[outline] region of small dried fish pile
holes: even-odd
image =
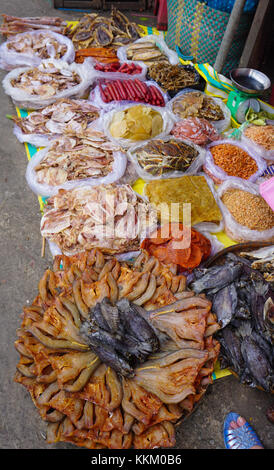
[[[150,66],[148,72],[150,79],[155,80],[161,87],[165,92],[178,91],[184,88],[188,87],[190,88],[197,84],[199,80],[199,75],[197,78],[197,73],[193,67],[185,67],[180,65],[176,65],[168,64],[160,62],[161,63],[156,63]]]
[[[207,269],[200,269],[194,270],[196,280],[190,284],[190,288],[197,294],[204,293],[212,302],[212,310],[223,328],[218,332],[217,337],[221,344],[221,361],[222,367],[230,367],[239,377],[241,382],[253,387],[257,386],[268,392],[274,392],[274,378],[273,374],[274,356],[273,352],[274,330],[273,318],[274,304],[274,292],[269,284],[260,272],[252,268],[252,262],[238,256],[233,253],[229,253],[224,258],[224,264],[213,266]]]
[[[110,17],[101,16],[96,13],[87,14],[83,16],[75,27],[68,26],[65,31],[65,33],[72,41],[76,50],[90,48],[88,47],[97,46],[117,48],[134,41],[140,37],[140,30],[137,24],[130,22],[126,16],[114,7],[112,7]]]
[[[47,32],[40,32],[36,34],[28,33],[28,32],[23,35],[16,36],[7,41],[7,49],[13,52],[30,55],[34,55],[42,59],[54,58],[55,59],[61,59],[65,54],[67,50],[67,46],[57,41],[57,39],[51,34]]]
[[[86,178],[100,178],[107,175],[112,171],[113,163],[113,152],[121,150],[118,146],[113,143],[107,141],[103,133],[89,129],[89,132],[86,131],[83,135],[71,135],[63,136],[53,141],[49,147],[45,156],[34,169],[35,170],[38,183],[54,186],[62,185],[68,181],[79,180]]]
[[[175,422],[189,415],[212,381],[211,374],[221,346],[211,335],[220,328],[210,310],[211,302],[185,289],[185,277],[176,275],[174,269],[162,265],[158,260],[143,253],[132,264],[120,263],[114,258],[106,259],[98,249],[72,256],[55,256],[53,269],[46,270],[38,285],[38,294],[32,304],[23,308],[21,325],[17,332],[15,347],[20,355],[14,380],[25,387],[47,428],[47,443],[67,442],[91,449],[109,448],[113,449],[170,447],[175,445]],[[135,368],[133,377],[125,377],[103,362],[92,350],[82,333],[91,321],[111,330],[118,325],[127,331],[127,342],[133,350],[136,335],[142,335],[142,341],[137,343],[135,352],[143,356],[143,348],[147,353],[147,347],[154,349],[154,342],[159,342],[160,347],[158,351],[149,355],[146,361]],[[129,306],[134,312],[117,317],[116,304],[119,304],[119,314]],[[110,353],[112,362],[117,363],[116,354]],[[143,327],[136,328],[136,322]]]
[[[40,17],[23,17],[23,18],[2,14],[3,20],[0,30],[3,36],[8,37],[27,31],[33,31],[38,30],[53,31],[60,34],[63,34],[66,26],[66,21],[58,17],[46,17],[48,16]]]
[[[197,157],[199,154],[197,150],[193,147],[184,142],[173,139],[166,141],[159,139],[151,140],[145,145],[137,149],[134,154],[141,168],[146,172],[154,176],[161,176],[169,172],[178,171],[185,172]]]
[[[22,90],[30,95],[42,96],[40,98],[49,98],[63,91],[71,89],[81,83],[81,79],[79,74],[76,71],[58,67],[48,59],[40,64],[39,66],[33,68],[29,68],[10,81],[13,88]]]
[[[50,139],[57,137],[59,135],[74,133],[82,134],[87,129],[89,125],[99,117],[99,109],[94,106],[86,100],[66,99],[60,99],[55,101],[52,105],[47,106],[40,110],[31,112],[28,116],[25,117],[11,116],[14,122],[20,129],[25,138],[31,134],[47,136]]]
[[[183,93],[176,97],[172,103],[172,108],[173,112],[181,118],[194,117],[204,118],[210,120],[215,121],[224,120],[224,115],[222,110],[218,104],[216,104],[212,98],[199,91],[195,91],[193,92]]]
[[[129,185],[103,184],[93,187],[87,186],[70,190],[59,190],[58,194],[48,199],[45,208],[45,213],[41,221],[41,233],[43,237],[47,238],[58,246],[64,254],[72,254],[97,247],[106,253],[121,253],[139,249],[140,239],[147,230],[155,225],[156,221],[155,211],[133,191]]]
[[[198,145],[205,145],[212,141],[219,140],[220,136],[216,131],[214,127],[207,119],[194,117],[191,117],[180,120],[175,123],[171,133],[176,138],[187,139]]]
[[[159,62],[164,65],[169,65],[169,61],[167,56],[160,49],[157,45],[153,40],[148,40],[144,42],[137,42],[127,47],[126,50],[127,59],[134,61],[141,61],[145,63],[149,67],[154,64]]]

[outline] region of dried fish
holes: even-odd
[[[173,112],[181,118],[194,117],[204,118],[209,120],[218,121],[224,119],[224,115],[219,105],[214,102],[212,98],[203,93],[199,91],[192,91],[194,92],[183,93],[175,97],[172,103]]]

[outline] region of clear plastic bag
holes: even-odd
[[[132,78],[137,78],[140,80],[144,80],[146,79],[147,71],[147,67],[143,62],[126,60],[120,62],[121,66],[124,64],[128,64],[129,65],[133,64],[138,65],[142,69],[141,73],[133,74],[132,75],[127,73],[117,72],[106,72],[100,71],[95,68],[95,66],[97,63],[96,59],[91,58],[91,65],[93,68],[95,75],[96,73],[96,78],[100,79],[113,80],[120,80]]]
[[[214,101],[215,104],[219,106],[223,113],[224,119],[218,121],[210,120],[209,121],[215,128],[217,132],[221,133],[225,131],[230,126],[231,120],[231,113],[229,109],[223,101],[222,99],[210,96],[205,93],[198,90],[193,89],[189,88],[185,88],[185,89],[176,94],[168,103],[168,108],[173,115],[174,115],[176,120],[181,120],[183,118],[173,112],[173,104],[175,100],[184,95],[192,92],[201,93]]]
[[[249,229],[248,227],[241,225],[237,222],[231,214],[229,210],[226,206],[221,199],[225,192],[231,189],[236,189],[241,190],[260,196],[259,187],[258,185],[236,178],[230,178],[220,185],[217,190],[217,194],[220,201],[220,205],[222,213],[223,213],[225,230],[228,236],[233,240],[239,243],[248,241],[269,242],[274,242],[274,227],[270,229],[261,231]]]
[[[130,108],[130,107],[139,105],[144,106],[151,108],[156,111],[162,116],[163,122],[163,126],[162,130],[156,137],[160,139],[165,137],[170,134],[170,132],[174,124],[174,119],[170,112],[168,111],[166,107],[157,107],[142,103],[124,104],[123,105],[118,102],[114,102],[112,106],[110,102],[110,106],[103,109],[100,115],[99,121],[102,126],[105,135],[112,141],[116,142],[124,148],[128,148],[136,143],[140,144],[145,141],[134,141],[130,139],[122,138],[115,138],[110,134],[109,128],[112,122],[115,113],[119,111],[123,111]]]
[[[74,46],[71,40],[67,37],[63,35],[54,32],[52,31],[39,30],[35,31],[28,31],[24,33],[20,33],[9,39],[0,46],[0,68],[10,71],[18,67],[32,67],[37,66],[43,61],[33,50],[33,54],[21,53],[9,49],[8,45],[15,40],[23,40],[26,36],[37,36],[42,35],[46,37],[50,37],[54,39],[59,43],[66,46],[67,49],[63,56],[60,60],[70,63],[74,62],[75,56],[75,51]],[[49,49],[49,54],[51,59],[56,59],[54,56],[54,52]]]
[[[3,80],[2,83],[5,93],[11,97],[15,105],[20,108],[29,109],[39,109],[44,107],[53,103],[58,99],[63,98],[80,98],[84,96],[88,89],[95,79],[93,72],[90,71],[89,63],[87,59],[84,64],[75,64],[77,63],[68,64],[61,60],[54,60],[49,59],[42,61],[38,67],[42,66],[49,67],[49,64],[53,64],[53,66],[61,70],[77,73],[80,78],[80,83],[70,88],[60,92],[58,92],[52,96],[44,99],[42,96],[30,94],[22,89],[12,86],[11,82],[23,73],[33,69],[33,67],[20,67],[13,70],[8,73]]]
[[[128,150],[128,156],[134,165],[137,173],[139,177],[145,180],[150,180],[170,178],[174,178],[179,177],[185,174],[195,174],[202,169],[204,161],[205,154],[205,150],[188,140],[177,139],[171,136],[163,138],[164,142],[168,142],[171,140],[180,142],[183,142],[197,151],[198,155],[185,172],[179,171],[173,171],[167,172],[159,176],[155,176],[148,172],[143,169],[139,163],[136,154],[136,152],[138,149],[143,147],[153,140],[158,140],[158,138],[155,138],[149,141],[145,141],[140,145],[139,143],[130,147]]]
[[[28,164],[26,172],[26,179],[28,184],[32,191],[39,195],[48,197],[57,194],[60,188],[61,189],[69,190],[77,187],[94,186],[102,184],[108,184],[118,182],[119,179],[123,177],[127,166],[127,157],[125,152],[113,152],[113,160],[112,171],[105,176],[97,178],[93,177],[72,180],[68,181],[61,185],[51,186],[47,184],[38,183],[35,168],[46,156],[51,147],[47,147],[38,151],[31,159]]]
[[[168,48],[168,47],[163,37],[159,35],[147,35],[135,41],[134,44],[142,42],[153,41],[154,41],[157,46],[166,56],[170,64],[175,65],[179,63],[179,58],[176,52]],[[120,61],[123,62],[128,60],[127,53],[127,48],[130,46],[123,46],[117,49],[117,56]]]
[[[274,162],[274,149],[270,150],[266,150],[264,146],[257,143],[256,142],[245,135],[246,130],[251,126],[255,126],[251,124],[245,127],[241,135],[241,141],[246,147],[250,149],[251,153],[254,150],[259,155],[270,164]],[[260,127],[262,126],[257,126]]]
[[[114,104],[121,103],[122,105],[131,104],[145,104],[145,101],[123,100],[114,100],[107,103],[103,101],[101,96],[99,84],[97,84],[90,93],[88,100],[95,106],[101,108],[108,108],[109,111]],[[144,81],[142,82],[148,86],[154,86],[160,93],[162,97],[165,104],[166,105],[169,100],[168,94],[163,92],[157,83],[153,81]],[[134,80],[134,77],[128,76],[120,81],[124,82],[130,80]],[[104,91],[105,86],[104,83],[99,83]],[[154,106],[152,104],[146,103],[150,106]]]
[[[22,131],[20,127],[16,125],[14,125],[13,132],[17,139],[22,143],[29,143],[37,147],[44,147],[48,146],[51,140],[59,136],[55,134],[45,135],[47,134],[26,134]]]
[[[233,140],[226,139],[224,140],[219,140],[208,145],[205,157],[204,171],[208,173],[216,184],[220,184],[227,179],[231,178],[233,176],[230,176],[214,163],[213,157],[210,149],[217,145],[227,144],[239,147],[240,148],[249,154],[250,157],[254,159],[257,165],[258,170],[246,181],[255,182],[260,175],[262,175],[267,167],[266,162],[258,155],[253,151],[251,152],[249,148],[242,144]]]

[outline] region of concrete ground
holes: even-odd
[[[37,293],[37,284],[45,269],[52,266],[51,254],[46,250],[45,258],[41,258],[40,212],[37,198],[28,187],[25,178],[27,159],[24,146],[17,141],[12,132],[13,126],[11,121],[5,118],[5,114],[12,114],[16,111],[11,101],[0,85],[0,186],[1,190],[0,205],[0,337],[1,378],[0,383],[0,449],[9,449],[72,448],[65,444],[48,445],[45,441],[45,424],[40,418],[27,391],[21,386],[13,382],[18,355],[13,346],[16,335],[16,330],[20,325],[20,315],[22,307],[32,301]],[[224,418],[228,412],[233,411],[240,413],[253,425],[265,447],[269,449],[274,448],[274,426],[266,419],[266,411],[273,402],[273,397],[267,393],[241,385],[232,375],[214,382],[193,415],[177,429],[177,449],[224,449],[222,429]],[[52,8],[50,0],[1,0],[1,13],[19,16],[39,16],[44,15],[61,16],[67,19],[75,19],[83,13],[57,11]],[[1,82],[5,74],[2,70],[0,74]],[[152,19],[148,24],[152,25]]]

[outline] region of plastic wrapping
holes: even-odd
[[[221,133],[225,131],[229,126],[230,128],[231,118],[231,113],[229,109],[223,101],[222,99],[213,97],[208,95],[207,94],[200,91],[201,90],[197,90],[190,88],[185,88],[185,89],[176,94],[168,103],[167,106],[170,111],[175,117],[176,120],[182,120],[183,118],[173,112],[173,104],[176,99],[181,96],[188,93],[193,92],[199,92],[213,100],[221,109],[223,113],[224,117],[224,119],[218,121],[210,120],[208,121],[214,126],[217,131],[217,132]]]
[[[260,196],[259,186],[253,183],[248,182],[244,180],[240,180],[239,178],[230,178],[219,186],[217,190],[217,194],[219,198],[221,210],[223,214],[225,230],[228,236],[233,240],[239,243],[247,241],[268,242],[274,242],[274,227],[270,229],[262,231],[254,230],[250,229],[247,227],[239,224],[234,218],[231,214],[229,210],[221,200],[221,198],[225,192],[231,189],[237,189],[241,190]]]
[[[176,52],[168,48],[168,47],[163,37],[159,35],[147,35],[135,41],[134,44],[142,42],[153,41],[154,41],[159,48],[166,56],[170,64],[175,65],[179,63],[179,58]],[[117,49],[117,56],[120,61],[124,62],[128,60],[127,53],[127,48],[130,46],[126,45],[128,46],[123,46]],[[137,61],[132,61],[135,62],[139,62]]]
[[[0,46],[0,68],[10,71],[18,67],[32,67],[37,66],[43,61],[35,52],[34,50],[32,54],[22,53],[16,52],[8,48],[8,44],[13,41],[18,39],[19,40],[24,38],[24,36],[37,36],[42,34],[47,37],[51,37],[55,39],[58,43],[63,44],[68,48],[62,58],[58,59],[68,63],[72,63],[75,58],[75,53],[74,46],[71,40],[67,37],[61,34],[56,33],[52,31],[37,30],[35,31],[28,31],[24,33],[20,33],[9,39]],[[55,59],[54,54],[49,50],[50,59]]]
[[[92,186],[103,184],[115,183],[124,175],[127,164],[127,157],[125,153],[121,152],[113,152],[113,160],[112,171],[103,177],[96,178],[92,177],[67,181],[64,184],[53,186],[46,184],[38,183],[36,175],[35,168],[46,156],[51,147],[47,147],[37,152],[31,159],[28,164],[26,172],[26,179],[29,186],[36,194],[43,196],[52,196],[58,193],[59,189],[69,190],[77,187]]]
[[[132,104],[146,104],[150,106],[154,106],[149,103],[145,103],[145,101],[123,100],[114,100],[107,103],[104,102],[101,96],[100,89],[98,83],[90,93],[88,100],[95,106],[101,108],[108,108],[108,110],[112,109],[112,105],[119,103],[123,105]],[[148,87],[153,86],[157,88],[163,98],[165,106],[169,100],[168,94],[163,92],[157,83],[153,81],[143,81]],[[120,81],[134,80],[134,76],[128,76]],[[105,86],[103,83],[101,84],[103,91]]]
[[[99,119],[101,126],[102,124],[104,134],[112,141],[116,142],[124,148],[128,148],[132,145],[137,143],[140,144],[145,141],[134,141],[129,139],[121,138],[114,138],[111,134],[109,130],[114,114],[119,111],[122,111],[131,107],[139,104],[137,103],[129,104],[127,105],[116,102],[112,106],[110,102],[110,111],[108,106],[102,112]],[[143,106],[147,106],[158,112],[162,116],[163,122],[163,128],[161,133],[153,137],[161,139],[165,137],[170,134],[170,132],[174,124],[174,119],[170,112],[164,107],[157,107],[142,103],[138,103]]]
[[[150,173],[144,170],[139,163],[136,154],[136,150],[146,145],[150,142],[154,140],[158,140],[158,138],[151,139],[150,141],[145,141],[140,145],[139,143],[130,147],[128,150],[128,156],[134,165],[137,173],[139,177],[145,180],[152,180],[168,178],[174,178],[182,176],[185,174],[195,174],[202,169],[204,162],[205,154],[205,150],[189,141],[185,139],[177,139],[171,136],[162,139],[166,142],[171,140],[181,142],[183,142],[198,151],[198,155],[196,158],[187,169],[186,171],[175,171],[167,172],[160,176],[154,176]]]
[[[28,143],[33,145],[37,147],[45,147],[49,145],[51,140],[58,137],[58,135],[56,134],[33,134],[35,133],[30,134],[26,134],[22,131],[20,127],[15,124],[13,130],[13,132],[17,139],[22,143]]]
[[[214,163],[213,157],[210,150],[213,147],[217,145],[227,144],[239,147],[240,148],[249,154],[250,157],[254,159],[257,164],[258,170],[246,181],[255,182],[260,175],[262,175],[267,167],[266,162],[258,155],[253,151],[251,152],[249,148],[242,144],[233,140],[229,140],[219,140],[208,145],[205,157],[204,171],[209,173],[215,183],[219,184],[227,179],[232,178],[232,176],[230,176]]]
[[[90,71],[89,62],[87,61],[82,64],[75,64],[77,63],[68,64],[61,60],[56,60],[48,59],[41,62],[40,67],[43,63],[46,67],[49,64],[53,64],[56,68],[71,71],[77,73],[82,81],[78,84],[66,90],[59,92],[48,98],[43,98],[38,95],[33,95],[28,93],[21,89],[12,86],[11,81],[15,79],[23,73],[34,68],[32,67],[20,67],[13,70],[8,73],[3,80],[2,83],[5,93],[11,97],[15,105],[21,108],[28,109],[39,109],[54,103],[57,99],[64,98],[79,98],[83,97],[94,80],[94,74]]]
[[[95,69],[95,66],[97,62],[94,58],[91,58],[91,62],[90,63],[96,75],[96,78],[100,79],[111,80],[120,80],[132,78],[137,78],[140,80],[144,80],[146,79],[147,71],[147,67],[143,62],[135,61],[131,61],[127,60],[121,61],[121,65],[125,63],[130,65],[131,64],[139,65],[142,69],[142,73],[132,74],[132,75],[127,73],[117,72],[103,72]],[[106,64],[101,64],[104,65],[108,65]]]
[[[270,150],[265,150],[264,146],[260,145],[246,136],[245,133],[246,129],[250,126],[246,126],[243,131],[241,135],[241,141],[251,152],[254,150],[260,156],[270,164],[274,162],[274,149]],[[255,125],[250,124],[253,126]]]

